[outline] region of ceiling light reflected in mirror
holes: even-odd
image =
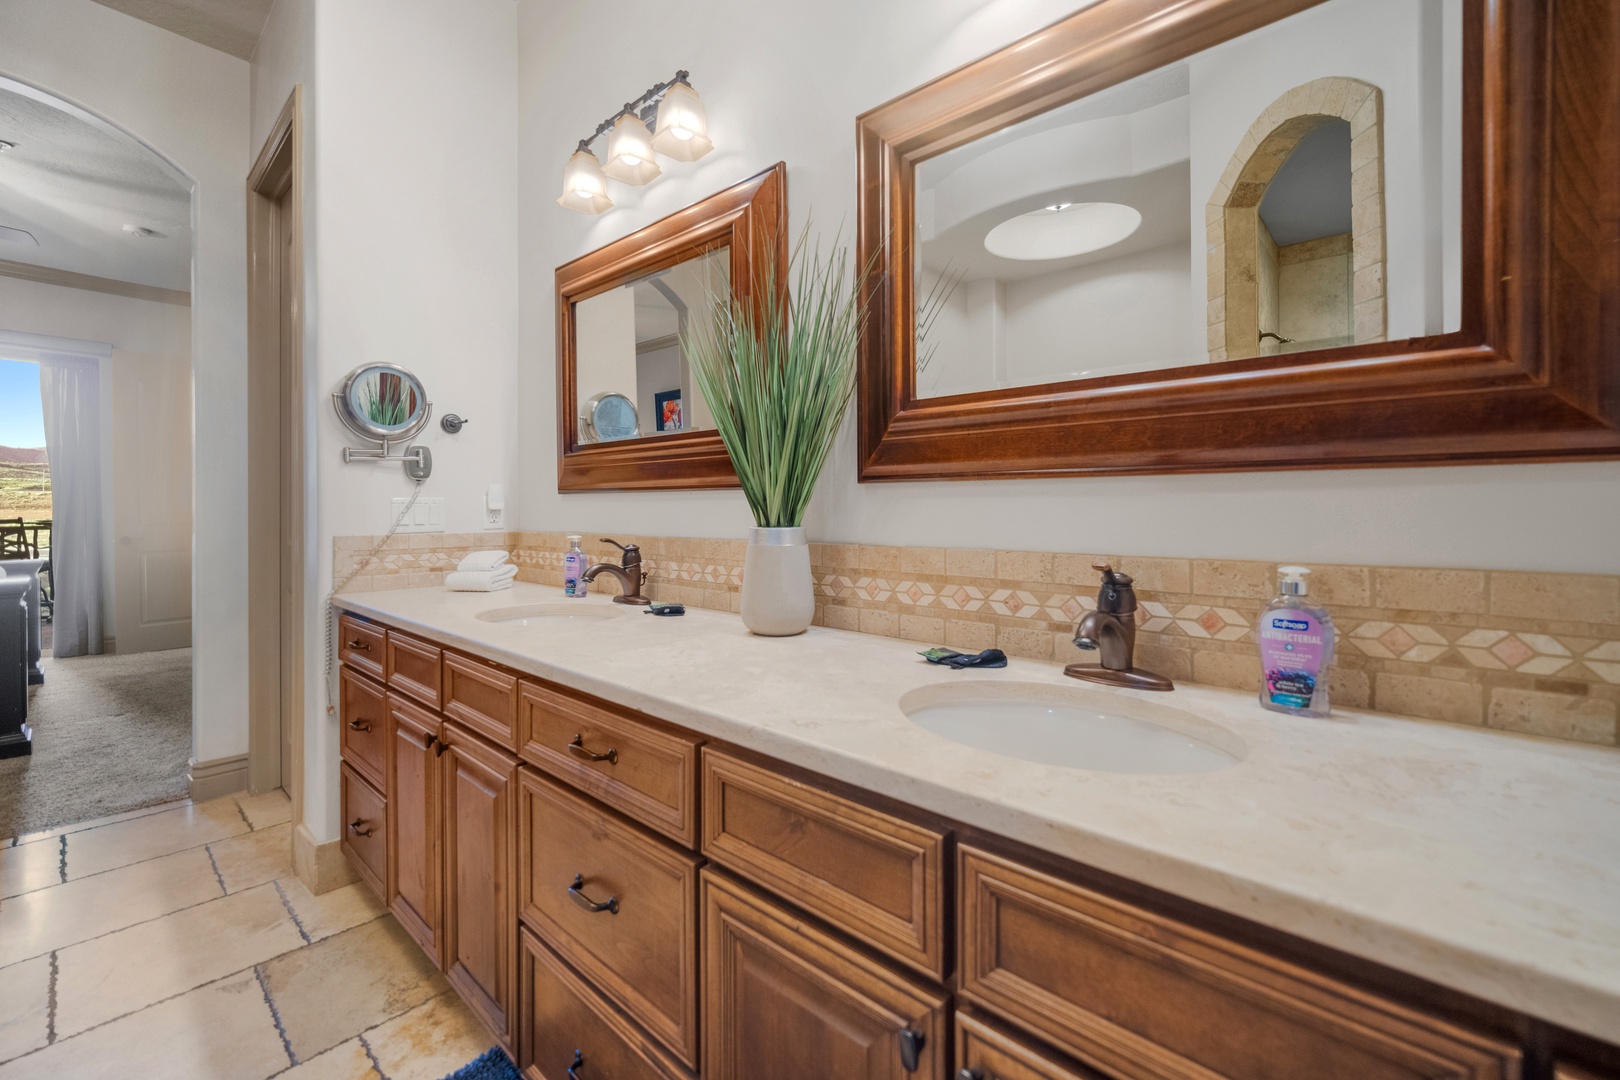
[[[1106,202],[1080,203],[1062,202],[1012,217],[991,229],[984,239],[985,250],[998,257],[1023,261],[1061,259],[1095,252],[1122,242],[1136,232],[1142,222],[1142,213],[1129,205]]]

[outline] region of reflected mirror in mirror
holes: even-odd
[[[681,346],[681,332],[694,320],[711,319],[710,297],[729,297],[729,246],[720,246],[676,265],[579,301],[574,306],[580,442],[607,442],[713,428],[712,418],[693,379],[688,358]]]
[[[916,168],[917,397],[934,397],[1405,339],[1456,331],[1461,325],[1461,0],[1331,0],[1314,8],[923,161]]]

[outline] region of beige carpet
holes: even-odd
[[[157,652],[44,660],[45,684],[31,688],[29,722],[34,734],[32,756],[0,760],[0,839],[185,797],[191,742],[191,649]]]

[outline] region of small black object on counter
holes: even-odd
[[[646,609],[645,613],[657,616],[680,616],[685,614],[684,604],[676,603],[667,603],[653,602]]]
[[[930,663],[944,665],[958,670],[971,667],[990,668],[1003,668],[1007,666],[1007,658],[1004,652],[998,649],[987,649],[977,654],[967,654],[944,648],[933,648],[919,653]]]

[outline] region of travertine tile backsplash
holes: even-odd
[[[1331,682],[1334,704],[1614,746],[1620,709],[1620,576],[1314,565],[1311,597],[1330,608],[1341,637]],[[1260,677],[1252,626],[1275,587],[1275,564],[1264,562],[836,544],[812,544],[818,624],[963,649],[1001,648],[1012,656],[1066,662],[1087,657],[1070,640],[1079,615],[1094,606],[1098,577],[1091,564],[1106,560],[1134,577],[1141,602],[1138,663],[1175,679],[1257,691]],[[560,586],[565,533],[513,533],[399,535],[344,591],[436,586],[465,552],[499,545],[513,551],[521,579]],[[745,548],[742,540],[618,536],[642,545],[650,597],[701,607],[737,610]],[[334,576],[339,582],[379,537],[336,538]],[[617,550],[587,542],[592,559],[617,562]],[[603,577],[596,587],[615,591],[617,585]]]

